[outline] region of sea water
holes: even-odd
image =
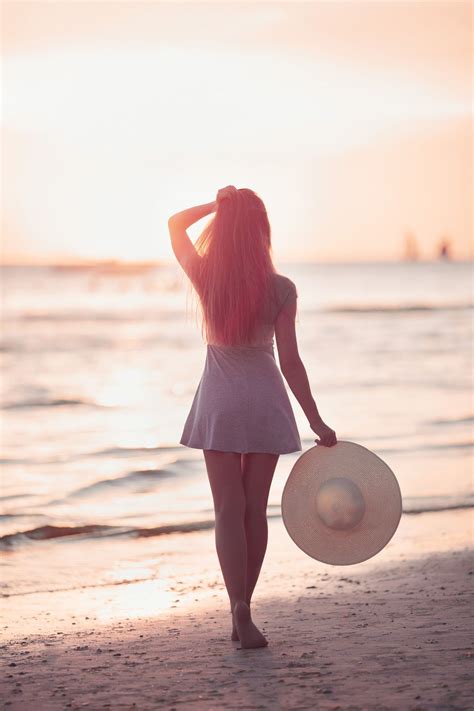
[[[4,267],[2,293],[2,429],[1,546],[4,552],[2,583],[4,595],[21,594],[40,589],[62,589],[101,579],[103,563],[91,564],[93,545],[102,551],[105,539],[143,538],[210,528],[213,524],[212,498],[201,451],[179,445],[178,441],[204,366],[206,348],[189,297],[187,277],[175,263],[134,269],[115,267]],[[349,264],[277,264],[278,271],[294,280],[298,293],[297,333],[299,348],[320,413],[340,439],[354,441],[369,448],[385,460],[399,478],[405,514],[472,506],[472,371],[473,263],[450,262]],[[300,453],[281,455],[269,499],[268,514],[279,518],[281,495],[287,476]],[[293,394],[288,390],[305,450],[314,445],[315,436]],[[67,565],[74,550],[74,571]]]

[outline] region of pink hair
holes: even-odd
[[[265,206],[262,200],[251,189],[241,188],[230,197],[220,201],[215,214],[197,239],[195,247],[200,257],[198,273],[193,276],[193,285],[198,293],[207,341],[221,345],[250,344],[259,324],[265,298],[273,294],[275,268],[272,261],[271,230]]]

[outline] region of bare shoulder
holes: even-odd
[[[286,285],[294,284],[294,282],[287,276],[280,273],[275,273],[275,278],[279,284]]]
[[[280,306],[281,306],[285,303],[289,303],[297,299],[298,295],[296,284],[288,277],[282,274],[275,274],[276,284],[276,289]]]

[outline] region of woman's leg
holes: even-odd
[[[270,489],[275,469],[279,458],[279,454],[247,453],[242,455],[242,467],[243,485],[246,499],[245,518],[244,522],[247,542],[247,573],[246,602],[250,606],[251,598],[259,576],[266,551],[268,539],[267,506]]]
[[[245,514],[245,495],[242,478],[240,453],[226,452],[211,450],[203,450],[214,503],[215,517],[215,534],[216,548],[232,610],[236,600],[246,600],[246,582],[247,550],[246,535],[244,522]]]
[[[215,533],[216,547],[225,583],[229,596],[234,627],[231,639],[240,640],[242,648],[254,648],[267,646],[268,641],[252,621],[249,607],[246,603],[247,546],[245,524],[245,494],[243,486],[240,453],[220,452],[213,450],[203,450],[214,502],[215,516]]]

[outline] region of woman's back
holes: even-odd
[[[250,343],[242,344],[248,346],[258,346],[267,345],[272,346],[274,341],[276,320],[282,308],[297,298],[297,292],[295,284],[287,277],[281,274],[274,273],[272,283],[265,299],[261,305],[259,321],[253,337]],[[211,339],[207,342],[211,345],[219,345],[217,339]]]

